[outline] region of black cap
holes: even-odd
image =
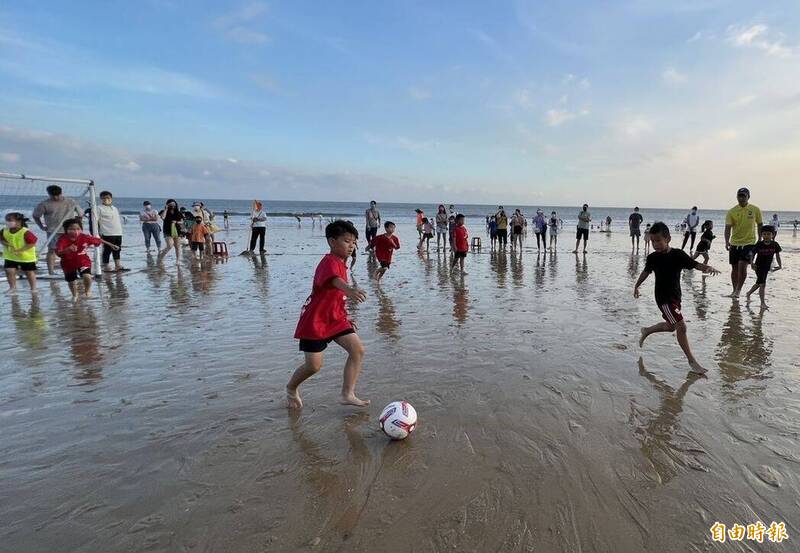
[[[741,187],[737,192],[737,196],[742,195],[746,195],[749,199],[750,195],[750,192],[748,188],[744,187]]]

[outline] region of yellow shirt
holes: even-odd
[[[756,229],[756,225],[762,224],[762,215],[760,210],[757,206],[750,204],[743,207],[737,204],[727,212],[725,224],[731,226],[731,231],[730,244],[734,246],[742,246],[755,244],[757,242]]]

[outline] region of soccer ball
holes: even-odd
[[[379,419],[380,427],[387,436],[394,440],[401,440],[406,438],[416,428],[417,422],[417,414],[415,409],[407,401],[396,401],[387,405],[383,410]]]

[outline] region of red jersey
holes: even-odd
[[[392,260],[393,250],[401,248],[400,247],[399,239],[394,234],[390,237],[385,234],[381,234],[373,239],[370,245],[374,248],[376,257],[380,261],[391,263]]]
[[[468,237],[468,233],[466,227],[463,225],[456,226],[454,230],[455,246],[455,250],[459,252],[466,252],[469,250]]]
[[[89,257],[86,253],[86,249],[90,246],[98,246],[102,245],[102,241],[96,237],[81,233],[77,237],[73,242],[67,234],[63,234],[58,240],[55,247],[57,253],[61,259],[61,266],[63,271],[68,272],[78,270],[84,268],[91,268],[91,261]],[[77,247],[77,251],[73,252],[66,249],[73,244]]]
[[[332,281],[338,277],[347,283],[347,269],[344,261],[332,254],[326,254],[316,268],[311,295],[303,306],[294,337],[297,339],[324,340],[352,328],[346,309],[344,293],[333,286]]]

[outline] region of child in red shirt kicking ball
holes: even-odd
[[[458,262],[462,275],[468,274],[464,271],[464,260],[469,249],[468,238],[468,233],[464,224],[465,218],[463,214],[458,214],[455,219],[454,240],[454,253],[452,265],[451,267],[454,268]]]
[[[86,252],[87,248],[92,246],[96,247],[105,244],[113,250],[118,250],[119,246],[99,238],[82,233],[81,220],[76,218],[64,222],[63,227],[65,233],[60,237],[55,246],[56,253],[60,258],[65,280],[68,284],[74,300],[79,298],[78,279],[82,280],[85,297],[90,297],[90,291],[92,280],[91,261]]]
[[[303,307],[294,337],[300,340],[299,349],[305,353],[304,363],[296,369],[286,387],[288,408],[300,409],[303,405],[298,389],[299,385],[318,372],[322,368],[323,352],[332,340],[348,352],[348,358],[345,364],[340,402],[345,405],[366,406],[370,401],[359,399],[355,394],[355,387],[361,368],[365,349],[356,331],[356,324],[348,319],[345,297],[360,303],[366,299],[366,292],[348,284],[346,263],[356,246],[358,232],[351,222],[339,220],[327,225],[325,233],[331,252],[324,256],[317,267],[314,278],[312,292]]]
[[[377,281],[380,281],[385,272],[389,269],[392,261],[393,251],[400,248],[399,239],[394,234],[396,226],[392,221],[386,221],[384,225],[385,233],[374,238],[369,245],[367,249],[374,249],[376,257],[380,263],[380,267],[376,272],[375,276]]]

